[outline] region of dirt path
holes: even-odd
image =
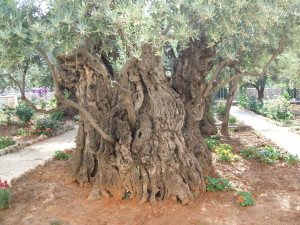
[[[13,179],[18,178],[23,174],[48,160],[52,158],[55,151],[75,147],[75,137],[77,133],[77,129],[74,129],[56,137],[50,138],[27,147],[17,152],[4,155],[0,157],[0,178],[3,180],[7,180],[10,184]]]
[[[230,113],[246,125],[250,126],[260,133],[260,134],[269,139],[273,141],[275,144],[284,149],[292,154],[296,154],[300,157],[300,136],[292,132],[288,131],[289,128],[276,126],[265,120],[258,115],[250,111],[242,109],[236,106],[232,106]]]

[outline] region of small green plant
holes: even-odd
[[[236,200],[238,206],[242,206],[243,207],[255,205],[255,201],[254,196],[250,193],[252,192],[246,191],[238,191],[238,197],[237,202]]]
[[[299,160],[298,155],[295,155],[289,154],[287,159],[286,160],[289,166],[290,165],[291,166],[296,165]]]
[[[213,139],[207,138],[205,138],[205,141],[209,150],[214,150],[215,149],[218,142],[218,141]]]
[[[237,123],[237,120],[234,116],[230,115],[229,118],[229,123],[233,124]]]
[[[14,116],[16,111],[14,110],[16,109],[11,108],[7,105],[5,105],[4,108],[3,113],[5,114],[6,118],[6,123],[7,125],[11,125],[12,123],[12,116]]]
[[[246,108],[248,105],[248,99],[246,93],[246,87],[245,89],[244,87],[240,89],[240,92],[238,96],[237,96],[239,104],[238,102],[238,106],[242,108]]]
[[[213,135],[209,138],[216,140],[221,140],[221,136],[219,135]]]
[[[282,96],[284,96],[282,97],[289,101],[291,100],[290,94],[286,91],[284,91]]]
[[[2,210],[8,208],[10,203],[11,195],[9,188],[9,186],[7,182],[6,181],[2,182],[0,178],[0,210]]]
[[[265,109],[264,115],[272,119],[279,121],[287,121],[294,118],[294,114],[292,112],[290,108],[290,104],[288,100],[284,98],[281,97],[273,100],[271,100],[265,104],[264,111]]]
[[[28,123],[32,118],[33,117],[35,112],[26,104],[22,102],[17,106],[16,110],[16,114],[20,121],[25,122],[23,123]]]
[[[206,177],[204,181],[206,185],[206,190],[209,191],[224,191],[233,189],[231,184],[230,180],[226,180],[221,178],[223,177],[219,176],[216,178],[212,178],[209,176],[207,177]]]
[[[257,155],[257,147],[253,146],[254,147],[245,147],[241,149],[241,153],[243,157],[250,158],[255,158]]]
[[[223,101],[221,102],[217,105],[216,110],[217,114],[224,116],[225,114],[226,106],[226,102]]]
[[[233,153],[233,147],[231,145],[227,144],[220,144],[220,145],[216,147],[215,151],[217,156],[219,160],[225,162],[230,162],[237,161],[241,158],[238,155]]]
[[[73,154],[73,151],[72,150],[68,150],[60,151],[62,150],[57,150],[56,152],[55,150],[54,157],[55,159],[62,160],[66,160],[70,158],[71,154]]]
[[[16,143],[12,138],[8,137],[1,137],[0,140],[0,149],[3,149],[7,147],[15,144]]]

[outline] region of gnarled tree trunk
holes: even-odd
[[[144,45],[140,59],[132,59],[123,69],[122,76],[113,82],[103,61],[99,58],[84,51],[77,51],[74,55],[58,57],[60,80],[64,85],[75,90],[78,102],[89,112],[97,123],[116,142],[112,143],[105,140],[82,115],[76,142],[77,146],[75,155],[71,162],[70,181],[77,181],[80,185],[93,184],[95,194],[99,192],[104,198],[109,196],[119,199],[126,197],[133,198],[139,198],[142,202],[149,201],[155,204],[157,196],[163,199],[171,198],[180,200],[184,204],[201,195],[205,190],[204,175],[212,170],[211,156],[204,143],[200,130],[200,122],[203,117],[203,105],[205,100],[197,95],[198,88],[201,87],[201,76],[195,77],[197,70],[195,70],[191,79],[182,88],[191,88],[178,94],[170,86],[163,69],[161,58],[156,56],[150,45]],[[198,56],[202,63],[206,67],[203,72],[207,71],[211,64],[206,59],[212,55],[208,52]],[[183,78],[184,66],[181,71],[177,70],[177,76]],[[189,66],[190,70],[197,63],[195,59]],[[200,86],[193,85],[192,79],[196,79],[195,83]],[[188,60],[194,59],[191,56]]]

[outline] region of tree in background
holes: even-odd
[[[127,0],[101,1],[63,0],[47,1],[48,6],[41,8],[36,0],[22,3],[12,0],[5,0],[0,3],[0,67],[3,75],[14,81],[12,65],[18,65],[24,61],[24,56],[39,53],[47,63],[52,73],[56,97],[60,103],[79,109],[81,117],[76,143],[76,153],[71,163],[69,182],[78,182],[81,186],[92,184],[94,189],[91,195],[99,194],[104,197],[124,198],[125,196],[155,203],[157,197],[164,199],[178,199],[184,204],[202,195],[205,190],[204,177],[213,170],[211,154],[203,140],[202,133],[207,133],[206,128],[201,122],[210,123],[207,112],[210,104],[210,96],[219,89],[241,77],[248,76],[264,76],[272,62],[280,53],[290,37],[297,34],[295,28],[299,21],[299,2],[283,0],[261,0],[247,1],[237,0],[159,1]],[[77,94],[74,102],[65,98],[61,91],[60,85]],[[258,72],[248,72],[255,70],[246,62],[253,57],[263,63]],[[232,67],[237,71],[236,75],[228,79],[220,73],[227,67]],[[255,54],[262,48],[267,49],[262,55]]]

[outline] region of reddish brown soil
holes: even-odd
[[[208,192],[201,198],[184,207],[175,201],[159,201],[156,206],[152,206],[148,203],[142,204],[129,200],[116,201],[112,199],[86,200],[92,188],[81,188],[75,184],[64,184],[67,174],[67,163],[53,160],[31,172],[16,181],[11,189],[13,195],[11,208],[0,212],[0,225],[33,224],[50,224],[54,221],[59,221],[63,224],[82,225],[161,225],[171,225],[175,224],[182,225],[205,225],[210,224],[217,225],[221,224],[246,225],[256,224],[275,225],[281,224],[298,225],[300,221],[300,165],[289,167],[280,162],[270,166],[261,165],[257,160],[242,159],[233,164],[219,162],[214,158],[214,165],[217,173],[233,181],[238,188],[250,190],[254,194],[257,205],[243,208],[236,205],[236,195],[235,191],[219,192]],[[256,144],[261,145],[270,144],[269,141],[244,128],[223,141],[239,147]]]

